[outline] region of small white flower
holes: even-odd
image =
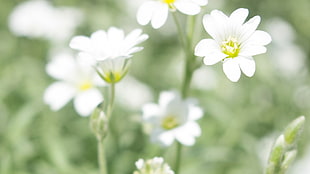
[[[12,32],[18,36],[24,36],[37,38],[40,37],[48,39],[54,41],[63,41],[69,38],[73,33],[76,27],[80,24],[82,17],[82,13],[77,9],[65,7],[57,8],[52,6],[48,1],[40,0],[33,1],[27,1],[20,4],[14,8],[9,17],[9,27]]]
[[[46,69],[47,73],[54,78],[58,80],[49,86],[45,91],[44,95],[44,99],[45,103],[49,105],[51,109],[56,111],[62,108],[66,104],[73,98],[74,107],[78,113],[82,116],[86,116],[90,115],[93,110],[103,99],[100,91],[95,87],[104,85],[99,77],[94,70],[92,66],[94,63],[91,59],[80,57],[76,59],[73,58],[71,54],[63,53],[56,56],[51,62],[47,64]]]
[[[164,25],[168,17],[168,14],[169,10],[175,11],[176,10],[180,11],[182,13],[189,15],[195,15],[199,13],[201,9],[200,5],[201,6],[203,6],[207,5],[208,1],[209,0],[149,0],[141,5],[137,13],[137,20],[139,24],[144,25],[148,24],[150,21],[153,28],[157,29]]]
[[[195,121],[201,118],[203,114],[202,109],[195,105],[195,101],[192,99],[187,99],[183,100],[177,92],[168,91],[160,93],[159,101],[159,105],[151,103],[144,105],[143,110],[143,120],[150,124],[152,127],[151,138],[153,141],[161,143],[163,145],[168,146],[172,144],[175,139],[184,145],[189,146],[193,145],[195,142],[195,137],[200,136],[201,130],[199,126]]]
[[[130,58],[132,54],[142,50],[144,47],[137,47],[138,44],[148,39],[148,35],[142,34],[142,30],[136,29],[130,32],[126,37],[123,30],[113,27],[112,27],[107,30],[109,31],[100,30],[93,33],[90,37],[82,36],[77,36],[72,39],[70,43],[70,47],[77,50],[82,51],[78,54],[83,57],[88,57],[97,61],[97,69],[101,76],[106,82],[111,83],[115,83],[119,81],[124,77],[128,70],[130,63]]]
[[[133,173],[135,174],[174,174],[170,167],[167,163],[164,163],[164,159],[161,157],[153,157],[155,158],[144,161],[143,159],[140,159],[135,163],[138,170]]]
[[[238,81],[241,75],[241,70],[246,76],[250,77],[254,75],[255,69],[255,62],[252,56],[264,53],[267,51],[265,46],[271,42],[271,38],[269,34],[260,30],[256,30],[260,22],[260,16],[255,16],[245,23],[244,23],[248,15],[249,11],[243,8],[239,8],[232,13],[229,17],[218,10],[214,10],[209,14],[205,15],[203,19],[204,29],[210,34],[213,39],[202,39],[197,45],[195,49],[195,55],[198,56],[204,57],[204,64],[211,65],[221,61],[223,62],[223,71],[230,80],[234,82]]]

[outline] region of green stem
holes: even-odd
[[[115,83],[111,83],[110,90],[109,104],[107,110],[107,117],[109,118],[111,117],[114,104],[115,94]]]
[[[195,26],[195,18],[190,16],[189,21],[189,26],[187,29],[187,34],[183,31],[178,19],[175,13],[173,13],[173,17],[179,34],[180,40],[185,52],[185,56],[184,79],[182,85],[181,92],[183,100],[184,99],[188,97],[189,89],[190,89],[190,85],[193,73],[195,69],[195,56],[193,55],[192,44],[192,39],[194,34]],[[175,174],[179,174],[181,164],[182,152],[182,144],[178,142],[177,144],[176,151],[175,166],[174,172],[175,170]]]
[[[104,144],[102,139],[98,139],[98,159],[100,171],[100,174],[107,174],[107,170],[105,156]]]
[[[175,174],[179,174],[181,161],[182,155],[182,144],[178,142],[177,143],[176,153],[175,168]]]

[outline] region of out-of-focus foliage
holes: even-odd
[[[250,16],[259,15],[263,18],[259,28],[267,31],[273,36],[273,41],[268,47],[268,53],[255,57],[257,70],[253,78],[242,77],[238,83],[232,83],[225,76],[220,65],[214,66],[203,66],[194,74],[190,95],[198,99],[205,112],[204,116],[199,122],[203,132],[193,147],[184,149],[181,173],[234,174],[262,174],[272,143],[286,125],[298,115],[310,115],[310,78],[309,74],[310,62],[310,26],[309,15],[310,3],[306,0],[263,0],[259,1],[253,0],[210,0],[208,5],[201,14],[207,13],[216,8],[228,13],[240,7],[249,8]],[[54,53],[63,49],[68,49],[69,38],[64,42],[56,43],[45,39],[16,36],[8,29],[10,12],[19,4],[25,2],[20,0],[1,1],[0,12],[0,158],[0,174],[71,174],[84,173],[91,174],[98,173],[96,140],[89,127],[89,118],[80,117],[74,110],[71,102],[58,112],[53,112],[43,102],[42,96],[46,87],[54,81],[45,71],[45,66]],[[140,106],[147,101],[157,101],[159,91],[180,88],[183,75],[183,63],[184,58],[173,21],[169,18],[168,23],[159,30],[154,30],[149,26],[143,27],[144,32],[149,34],[150,38],[144,44],[144,50],[134,56],[129,74],[116,90],[116,103],[112,123],[112,131],[108,137],[107,152],[109,174],[129,174],[135,170],[134,162],[141,158],[151,158],[155,156],[164,156],[168,164],[173,165],[175,146],[165,149],[151,143],[140,122],[141,118]],[[83,21],[72,35],[87,35],[99,29],[106,29],[111,26],[123,28],[128,32],[135,28],[143,28],[136,23],[135,13],[142,0],[54,0],[50,3],[57,7],[65,6],[79,9],[83,14]],[[310,122],[306,122],[305,131],[301,138],[297,159],[309,160],[310,153],[305,150],[309,147]],[[294,173],[305,174],[298,164]],[[195,43],[203,37],[210,37],[204,34],[196,38]],[[203,29],[199,20],[197,26],[202,31]],[[105,88],[101,88],[105,95],[109,91]]]

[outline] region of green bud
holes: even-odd
[[[300,116],[289,124],[284,131],[285,142],[289,145],[291,146],[295,145],[301,133],[302,133],[305,121],[305,117],[304,116]]]
[[[92,114],[91,117],[90,122],[90,126],[92,130],[98,139],[102,140],[107,134],[108,130],[108,119],[105,114],[103,110],[103,103],[100,103],[95,109]]]
[[[283,161],[280,168],[280,174],[284,174],[287,170],[288,168],[292,163],[295,159],[297,152],[297,150],[295,149],[290,151],[289,151],[285,153]]]
[[[286,144],[285,143],[284,136],[282,135],[280,135],[277,139],[273,146],[269,159],[269,162],[276,164],[280,164],[280,163],[285,152],[285,148]]]

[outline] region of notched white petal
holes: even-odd
[[[223,70],[228,79],[232,81],[232,82],[236,82],[240,79],[241,73],[241,71],[239,67],[238,62],[232,59],[224,61],[223,66]]]

